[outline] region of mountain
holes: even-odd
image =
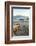
[[[16,20],[24,19],[26,17],[22,16],[13,16],[13,19],[18,19]]]
[[[15,15],[17,16],[13,16],[13,21],[21,21],[19,20],[24,21],[30,20],[29,19],[29,17],[27,16],[23,16]]]

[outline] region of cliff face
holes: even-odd
[[[28,25],[29,21],[29,18],[26,16],[27,17],[23,16],[13,16],[13,28],[16,27],[14,31],[17,31],[13,33],[15,36],[20,36],[25,35],[23,36],[29,35],[29,23]],[[18,26],[19,24],[19,28],[17,28]],[[16,25],[16,23],[17,23],[17,24]]]

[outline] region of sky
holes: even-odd
[[[13,16],[19,15],[24,16],[29,16],[31,13],[31,9],[13,9]]]

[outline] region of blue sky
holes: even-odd
[[[31,9],[13,9],[13,14],[14,16],[18,15],[25,16],[29,16],[31,13]]]

